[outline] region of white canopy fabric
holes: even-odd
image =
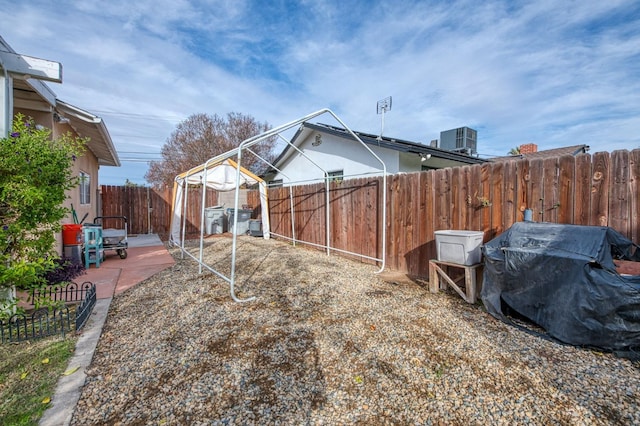
[[[270,231],[266,183],[262,179],[240,166],[240,181],[237,181],[238,172],[238,165],[229,158],[218,164],[207,168],[203,165],[181,174],[176,177],[174,183],[174,188],[170,240],[178,245],[181,240],[180,232],[182,223],[182,216],[184,208],[184,196],[187,185],[201,185],[206,184],[207,187],[220,191],[231,191],[240,186],[246,185],[248,186],[258,184],[259,186],[261,204],[263,237],[268,240]]]
[[[214,166],[206,170],[201,170],[189,175],[185,174],[179,176],[178,179],[181,178],[189,184],[194,185],[201,185],[205,180],[208,187],[221,191],[227,191],[234,190],[236,186],[236,173],[237,165],[228,159],[219,164]],[[241,177],[240,185],[246,184],[251,185],[258,183],[261,179],[241,169]]]

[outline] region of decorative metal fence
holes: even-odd
[[[44,289],[35,289],[31,292],[32,301],[38,300],[41,298],[46,298],[54,302],[62,301],[67,303],[83,301],[90,289],[96,285],[88,281],[85,281],[80,285],[74,282],[69,283],[64,286],[57,285],[55,286],[49,286]]]
[[[65,336],[66,333],[71,331],[71,324],[69,310],[68,306],[62,306],[64,307],[51,311],[46,307],[35,310],[32,314],[14,314],[7,320],[0,321],[0,331],[2,343],[15,342],[42,338],[59,334]]]
[[[0,320],[0,339],[1,343],[17,342],[42,338],[57,335],[65,336],[69,332],[73,331],[69,306],[64,306],[52,310],[47,307],[42,307],[28,314],[14,314],[7,319]],[[84,326],[96,303],[96,288],[94,283],[85,282],[81,285],[71,283],[64,287],[53,287],[42,292],[32,293],[32,297],[40,297],[49,293],[54,301],[72,302],[82,301],[76,306],[75,315],[75,331],[79,331]]]
[[[95,284],[86,282],[82,285],[87,284],[87,283],[91,285],[85,294],[85,297],[77,308],[76,313],[76,319],[75,321],[76,331],[80,330],[84,326],[96,303],[97,297],[96,292],[96,288]]]

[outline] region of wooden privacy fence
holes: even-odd
[[[156,189],[138,186],[101,186],[101,205],[102,216],[127,216],[129,234],[136,234],[157,233],[162,239],[167,239],[171,220],[171,208],[173,200],[172,188]],[[189,207],[186,217],[186,232],[188,236],[195,237],[199,235],[200,229],[202,198],[202,188],[198,186],[189,187],[188,196]],[[207,207],[218,205],[218,194],[215,190],[207,189],[205,205]],[[247,203],[253,206],[260,206],[258,191],[252,191],[247,194]],[[105,220],[104,227],[122,228],[122,222],[115,220]],[[254,215],[260,215],[260,208],[256,207]]]
[[[122,186],[102,186],[102,216],[126,216],[128,220],[129,234],[138,234],[155,233],[165,240],[168,236],[171,218],[172,196],[172,188],[155,189],[146,187]],[[196,187],[189,190],[188,200],[190,207],[187,213],[187,223],[186,234],[191,235],[199,235],[200,223],[200,212],[202,201],[202,188]],[[213,190],[207,190],[206,206],[213,206],[217,204],[217,193]],[[105,221],[104,227],[121,227],[118,221]]]
[[[168,223],[165,219],[170,218],[171,200],[171,193],[170,189],[158,191],[147,187],[131,186],[102,186],[101,187],[101,206],[102,216],[127,216],[129,234],[138,234],[155,233],[162,234],[168,232]],[[122,228],[122,221],[105,220],[103,224],[104,228]]]
[[[638,216],[638,197],[640,193],[640,150],[530,160],[522,159],[413,173],[387,176],[387,245],[387,267],[416,276],[428,277],[428,260],[437,256],[433,232],[444,229],[479,230],[484,232],[484,240],[488,241],[509,228],[514,222],[523,220],[525,208],[533,210],[533,220],[559,223],[610,226],[637,243],[640,239]],[[331,183],[329,189],[331,247],[361,253],[374,258],[381,256],[382,196],[382,177],[353,179]],[[292,238],[291,199],[294,206],[294,231],[297,239],[317,244],[326,244],[326,190],[324,184],[294,186],[291,190],[286,187],[269,189],[270,222],[273,232]],[[167,235],[170,221],[171,190],[157,191],[139,187],[103,187],[103,215],[128,215],[132,233],[154,232]],[[191,235],[199,234],[201,192],[191,189],[187,232]],[[258,191],[249,191],[248,203],[258,207]],[[216,205],[216,195],[214,191],[207,199],[207,206]],[[261,213],[255,209],[254,218]]]
[[[436,257],[434,231],[446,229],[483,231],[485,242],[500,234],[517,221],[523,220],[525,209],[532,209],[533,220],[559,223],[610,226],[636,242],[640,240],[637,199],[640,194],[640,150],[559,157],[550,159],[518,160],[387,176],[387,267],[416,276],[428,277],[428,260]],[[376,257],[381,249],[380,210],[382,178],[348,180],[330,185],[330,210],[331,246]],[[299,239],[321,244],[326,241],[325,189],[324,184],[294,187],[295,233]],[[291,219],[288,188],[276,188],[269,191],[271,225],[275,232],[291,237]]]

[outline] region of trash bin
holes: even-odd
[[[83,263],[82,257],[83,251],[82,245],[64,245],[63,248],[64,258],[70,260],[74,263],[79,264]]]
[[[81,224],[62,224],[63,253],[64,257],[69,259],[75,263],[82,263],[83,225]]]
[[[227,231],[227,222],[223,206],[205,207],[205,233],[210,234],[221,234]]]
[[[256,237],[261,237],[263,236],[262,225],[262,221],[259,219],[252,219],[250,220],[249,221],[249,235]]]
[[[82,232],[83,226],[82,224],[63,224],[62,229],[63,245],[81,245],[83,241],[83,236]]]
[[[249,221],[253,212],[252,210],[248,210],[238,209],[237,227],[238,228],[234,229],[234,223],[235,209],[231,208],[227,208],[227,214],[229,223],[229,227],[231,232],[237,235],[244,235],[248,233],[249,229]]]

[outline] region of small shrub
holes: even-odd
[[[75,138],[69,133],[52,139],[51,130],[36,125],[34,120],[18,114],[13,123],[12,132],[0,141],[0,251],[0,288],[15,288],[21,290],[31,290],[49,285],[45,277],[51,270],[56,270],[54,260],[58,257],[54,249],[56,232],[60,230],[60,222],[69,210],[62,205],[67,197],[66,192],[77,185],[79,179],[72,174],[72,167],[78,156],[84,151],[86,140]]]
[[[81,275],[85,274],[85,267],[81,262],[77,262],[72,259],[64,258],[55,259],[53,268],[45,274],[44,279],[50,284],[55,284],[71,282],[75,278]]]

